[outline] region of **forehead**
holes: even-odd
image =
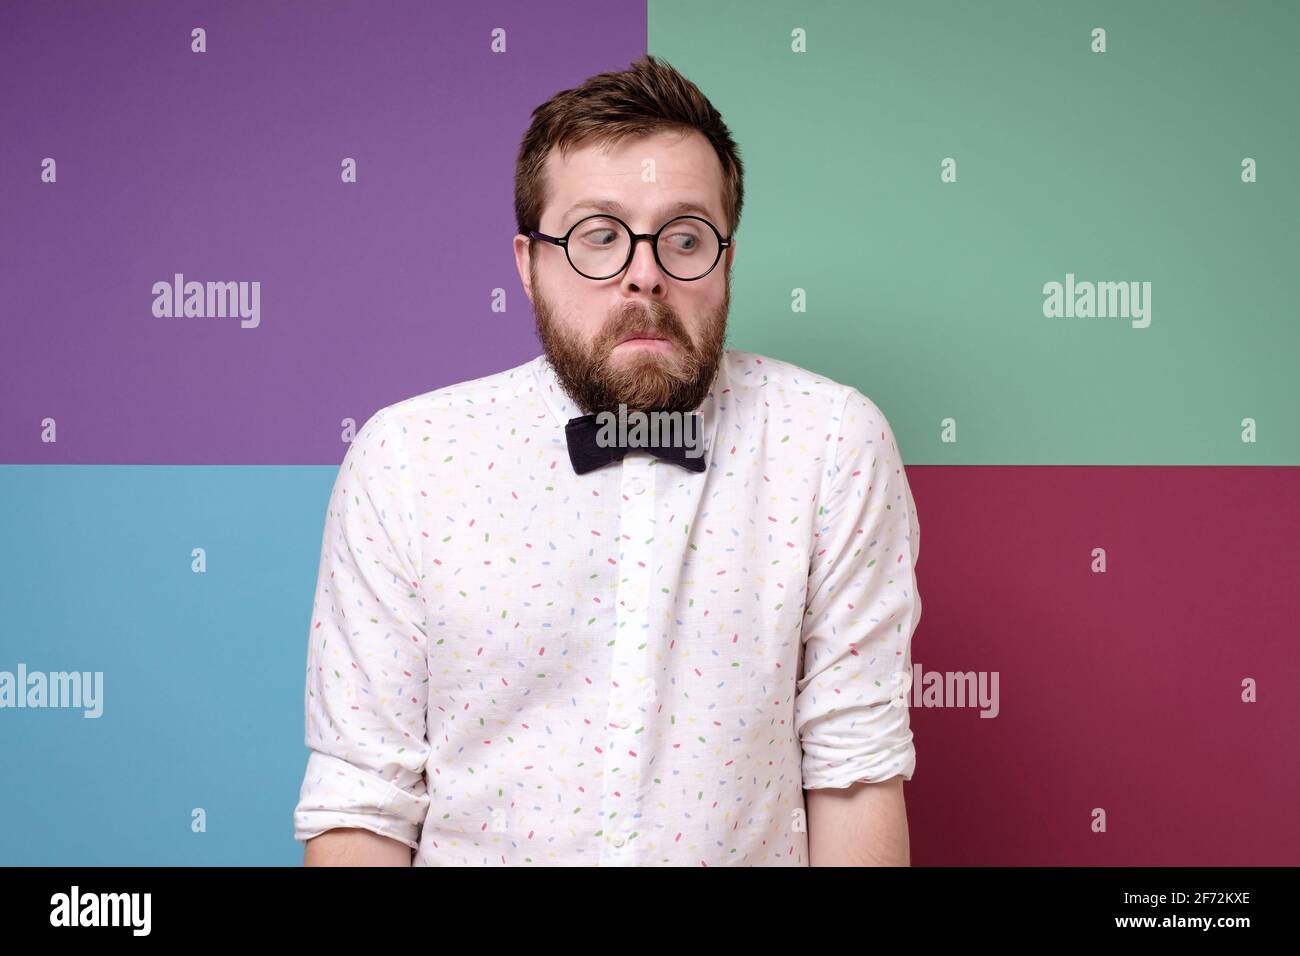
[[[650,135],[625,138],[616,143],[589,143],[572,150],[565,156],[553,148],[547,159],[548,200],[542,216],[556,228],[591,212],[607,211],[621,217],[636,229],[652,229],[674,215],[693,214],[707,218],[725,232],[722,205],[723,178],[721,164],[708,140],[695,129],[684,135],[679,131],[661,131]]]

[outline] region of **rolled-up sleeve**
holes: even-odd
[[[911,640],[922,613],[914,568],[919,558],[920,534],[914,502],[892,430],[882,411],[860,391],[851,388],[846,395],[830,460],[834,463],[822,487],[827,491],[818,513],[802,632],[803,654],[794,705],[795,726],[801,743],[803,788],[844,788],[858,781],[877,782],[899,774],[910,781],[916,765],[907,699],[911,681]]]
[[[305,702],[305,742],[310,751],[294,817],[294,838],[303,842],[335,827],[363,828],[415,847],[429,803],[424,773],[429,751],[427,736],[427,639],[417,543],[402,428],[384,408],[365,423],[350,445],[334,483],[327,510],[308,644]]]

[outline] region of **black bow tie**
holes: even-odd
[[[598,415],[594,413],[571,419],[565,426],[569,455],[576,474],[584,474],[617,460],[621,460],[629,451],[643,450],[662,460],[671,462],[693,472],[705,472],[706,462],[703,454],[690,458],[685,452],[702,446],[702,438],[696,429],[697,439],[693,445],[686,443],[674,446],[599,444],[597,438],[601,426],[597,423]]]

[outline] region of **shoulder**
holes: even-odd
[[[766,405],[770,415],[793,424],[800,421],[825,427],[826,439],[840,444],[847,442],[858,444],[886,433],[893,440],[888,421],[882,409],[858,388],[785,360],[744,350],[726,350],[728,384],[739,400]]]
[[[785,360],[754,352],[727,348],[723,354],[729,385],[733,390],[742,391],[768,390],[786,392],[794,396],[805,395],[821,400],[842,399],[845,386],[825,376]]]
[[[534,368],[543,357],[539,356],[508,369],[436,388],[381,407],[371,415],[358,431],[358,436],[370,430],[392,433],[426,432],[432,427],[445,427],[450,424],[462,423],[471,428],[475,418],[493,410],[503,411],[509,409],[513,402],[531,395],[535,385]]]

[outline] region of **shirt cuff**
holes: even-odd
[[[342,759],[316,751],[311,751],[298,803],[294,812],[294,839],[304,842],[330,829],[344,827],[365,829],[417,849],[420,832],[430,801],[421,780],[417,792],[409,792]]]
[[[817,728],[816,733],[803,740],[802,776],[804,789],[845,788],[859,781],[879,782],[901,774],[906,781],[911,779],[915,771],[916,753],[911,730],[906,729],[883,744],[878,740],[868,744],[864,742],[861,729],[841,735],[836,733],[835,721],[843,721],[846,727],[855,715],[850,711],[825,718]]]

